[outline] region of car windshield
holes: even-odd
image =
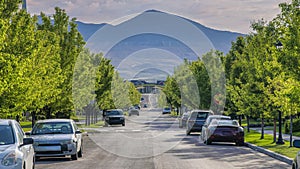
[[[123,115],[123,112],[115,110],[111,111],[107,111],[106,115]]]
[[[34,127],[32,131],[32,135],[52,134],[71,134],[73,133],[73,129],[72,128],[71,123],[67,122],[47,122],[45,123],[37,123]]]
[[[12,128],[12,126],[8,125],[0,125],[0,145],[3,145],[14,144],[15,140],[14,141],[14,136]]]
[[[191,116],[192,118],[201,119],[199,120],[204,120],[208,117],[209,113],[210,112],[193,112]]]

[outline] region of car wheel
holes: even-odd
[[[83,155],[82,151],[82,149],[83,151],[82,144],[78,153],[78,157],[81,158],[83,156],[82,153]]]
[[[236,144],[236,146],[244,146],[244,142],[242,141],[237,141]]]
[[[206,145],[211,145],[212,141],[209,139],[206,140]]]
[[[36,159],[37,158],[33,157],[32,169],[35,169],[35,163]]]
[[[297,169],[295,162],[294,164],[293,162],[292,169]]]
[[[125,123],[123,123],[122,126],[125,126]]]
[[[78,153],[77,152],[73,155],[71,155],[71,159],[74,160],[78,160]]]

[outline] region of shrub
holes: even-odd
[[[300,118],[296,118],[294,119],[293,120],[293,132],[300,132]],[[284,126],[284,131],[287,135],[290,131],[290,120],[286,120]]]

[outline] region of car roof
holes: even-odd
[[[14,123],[17,121],[10,119],[0,119],[0,125],[9,125],[10,123]]]
[[[205,112],[209,112],[213,114],[213,111],[211,110],[199,110],[195,109],[197,110],[192,110],[191,113]]]
[[[71,122],[74,120],[70,119],[47,119],[45,120],[40,120],[36,122],[38,123],[42,123],[55,122]]]
[[[210,115],[209,118],[226,118],[231,119],[231,117],[230,116],[220,115]]]
[[[110,110],[106,110],[109,111],[124,111],[121,109],[108,109]]]

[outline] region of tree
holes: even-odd
[[[72,98],[72,83],[74,66],[77,59],[79,53],[83,51],[83,46],[85,43],[81,35],[77,29],[77,26],[75,22],[76,18],[69,20],[69,18],[64,10],[57,7],[55,9],[55,13],[53,16],[53,23],[52,25],[50,17],[45,15],[46,14],[41,13],[42,19],[42,23],[37,24],[39,30],[46,30],[55,33],[59,39],[59,43],[60,67],[62,71],[61,74],[64,78],[64,80],[60,86],[61,92],[57,98],[55,103],[48,105],[53,112],[59,112],[65,114],[62,116],[70,116],[74,109]]]

